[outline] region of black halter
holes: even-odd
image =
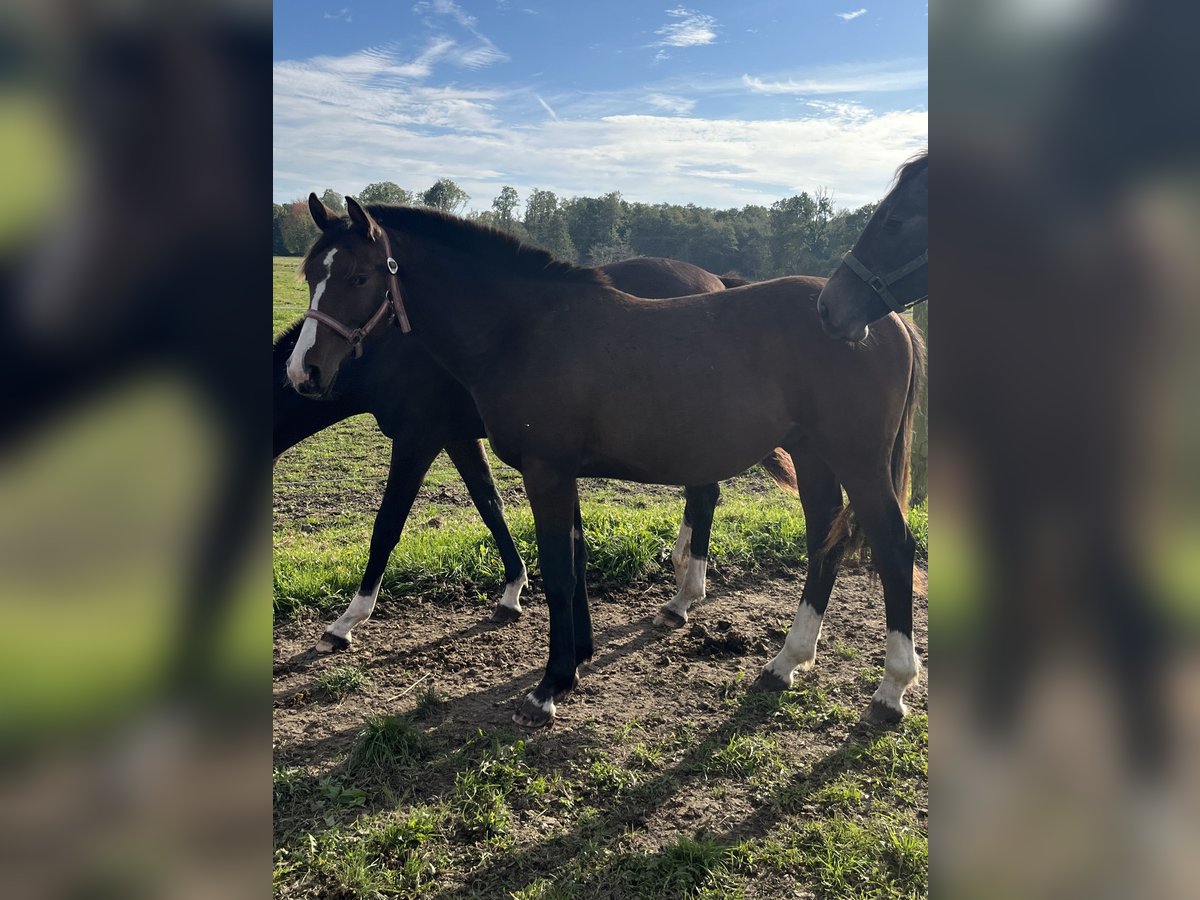
[[[902,312],[927,299],[928,293],[905,302],[897,300],[889,289],[890,286],[928,264],[928,248],[925,252],[893,271],[883,276],[876,275],[849,251],[844,254],[843,263],[872,289],[876,292],[886,305],[895,312]]]

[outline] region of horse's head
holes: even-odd
[[[400,293],[399,270],[386,233],[354,198],[347,198],[348,216],[340,217],[328,209],[313,193],[309,196],[310,213],[321,234],[304,259],[303,270],[310,289],[310,308],[287,365],[288,379],[297,392],[310,396],[326,396],[330,391],[345,360],[362,355],[364,342],[393,323],[405,331],[410,330]]]
[[[895,186],[879,204],[860,237],[823,289],[818,299],[818,311],[823,328],[831,337],[860,342],[868,334],[868,325],[894,310],[898,312],[928,296],[928,154],[922,154],[901,169]]]

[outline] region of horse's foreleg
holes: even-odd
[[[797,488],[805,514],[808,566],[800,603],[782,649],[760,674],[755,686],[759,690],[783,690],[792,686],[795,671],[807,672],[813,664],[822,622],[846,543],[844,538],[827,551],[823,548],[832,526],[843,506],[841,488],[834,474],[824,463],[809,452],[789,449],[795,465]]]
[[[358,592],[342,615],[328,627],[316,646],[318,653],[344,649],[350,645],[352,629],[368,619],[373,612],[388,559],[397,544],[414,500],[428,470],[441,447],[428,444],[419,447],[402,436],[394,440],[388,479],[381,504],[374,523],[368,560]]]
[[[912,641],[913,571],[915,556],[915,541],[902,514],[888,476],[882,475],[866,485],[856,485],[848,481],[846,487],[858,521],[865,532],[884,590],[887,637],[884,676],[864,717],[873,722],[897,722],[908,712],[902,696],[919,675],[920,665]]]
[[[481,440],[474,440],[447,442],[446,452],[462,478],[483,521],[496,542],[505,570],[505,589],[493,615],[493,620],[499,623],[513,621],[521,615],[520,595],[528,580],[526,567],[515,545],[504,515],[503,503],[495,485],[490,467]]]
[[[534,517],[541,572],[549,613],[549,655],[544,675],[538,686],[526,696],[513,718],[520,725],[535,727],[548,724],[556,713],[555,698],[562,698],[574,687],[576,676],[576,630],[573,611],[576,597],[575,532],[575,510],[578,503],[575,478],[534,460],[524,465],[524,482]]]
[[[689,607],[704,599],[709,545],[713,518],[720,492],[719,484],[714,484],[687,487],[684,519],[672,557],[675,564],[677,591],[673,599],[663,606],[655,617],[655,623],[677,628],[687,623]]]

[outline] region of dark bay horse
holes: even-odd
[[[928,297],[928,153],[924,152],[903,165],[898,172],[894,186],[879,204],[859,238],[830,278],[819,296],[817,306],[822,325],[830,336],[859,342],[867,336],[869,325],[892,312],[901,312]]]
[[[534,517],[550,620],[549,657],[543,677],[513,717],[522,726],[544,725],[576,683],[578,666],[593,656],[593,640],[584,574],[586,558],[576,481],[579,476],[612,477],[650,483],[705,486],[740,473],[779,445],[791,454],[807,525],[809,565],[800,605],[784,646],[760,676],[760,686],[777,689],[791,685],[796,668],[809,668],[845,539],[832,530],[842,511],[844,485],[883,581],[888,635],[884,675],[867,715],[893,721],[906,713],[902,695],[920,671],[911,636],[914,541],[902,511],[909,442],[925,358],[919,333],[900,315],[879,320],[868,341],[857,344],[831,339],[821,329],[815,305],[824,279],[789,277],[726,291],[651,302],[622,293],[597,271],[571,266],[497,231],[424,209],[348,204],[348,217],[333,216],[313,195],[309,200],[322,233],[304,262],[311,293],[309,340],[298,343],[287,370],[295,388],[317,395],[329,392],[350,356],[384,357],[378,335],[395,321],[406,340],[417,341],[471,394],[497,456],[521,472]]]
[[[320,653],[344,649],[351,643],[353,629],[368,619],[374,610],[388,558],[398,542],[417,493],[434,458],[443,448],[462,478],[472,500],[497,545],[504,567],[506,586],[492,618],[499,623],[515,620],[521,615],[520,595],[527,582],[526,568],[505,521],[502,502],[481,442],[485,430],[469,394],[435,362],[422,345],[391,330],[380,335],[378,357],[369,364],[350,360],[339,375],[337,396],[317,400],[295,392],[287,380],[286,367],[303,329],[298,321],[275,340],[273,347],[274,417],[273,454],[276,458],[292,446],[335,423],[357,414],[370,413],[393,443],[386,487],[373,527],[368,560],[357,592],[342,615],[328,627],[315,647]],[[678,628],[687,622],[687,609],[704,596],[704,572],[713,515],[720,489],[713,485],[689,489],[682,523],[672,556],[679,594],[658,613],[661,622]],[[599,268],[622,290],[643,298],[664,298],[725,289],[724,279],[692,264],[671,259],[638,257]],[[782,488],[796,493],[791,462],[784,451],[776,449],[761,462]],[[695,559],[693,580],[686,575]]]

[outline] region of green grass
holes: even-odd
[[[325,700],[336,701],[341,700],[364,685],[367,679],[366,674],[356,667],[345,665],[332,668],[318,676],[315,682],[317,691]]]

